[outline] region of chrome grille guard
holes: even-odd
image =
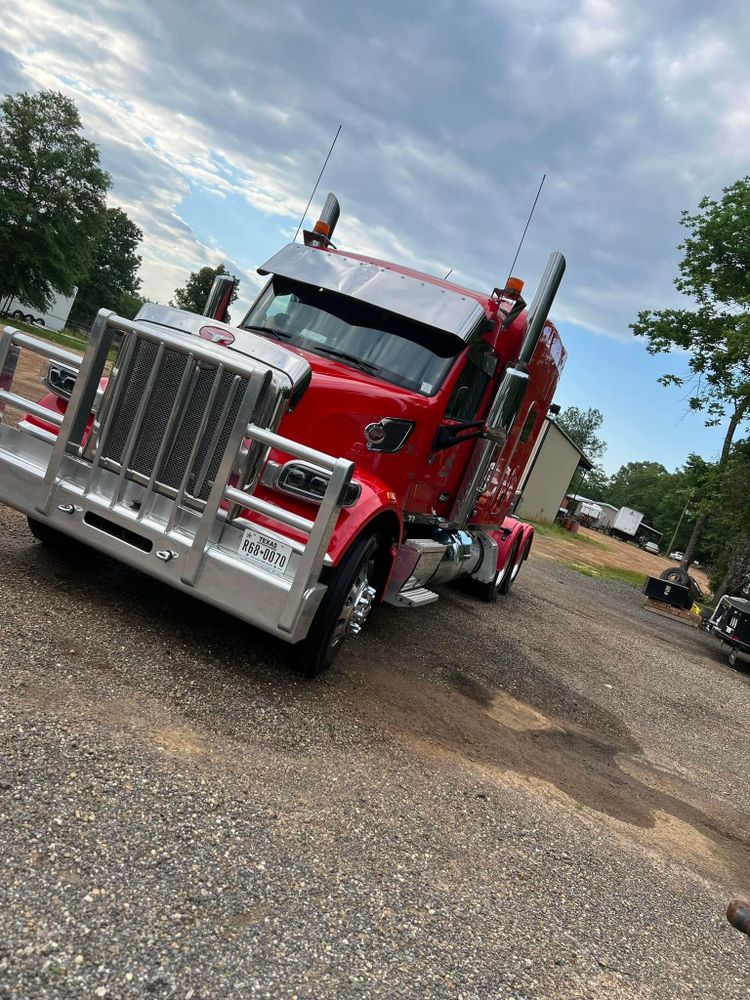
[[[276,434],[293,385],[258,360],[163,326],[129,321],[102,309],[95,322],[86,352],[82,357],[8,326],[0,333],[0,500],[22,512],[293,643],[304,637],[325,589],[319,580],[326,552],[354,468],[351,462],[322,453]],[[328,487],[313,521],[253,495],[270,447],[276,448],[319,468],[329,476]],[[64,417],[13,391],[13,379],[22,349],[79,369]],[[292,548],[292,555],[284,577],[266,572],[240,555],[241,539],[246,528],[254,528]],[[56,435],[22,422],[20,430],[1,421],[6,405],[59,428]],[[306,535],[304,543],[242,517],[242,512],[252,512]],[[123,338],[103,396],[98,389],[116,336]]]

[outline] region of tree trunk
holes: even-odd
[[[708,518],[707,513],[701,513],[698,517],[694,526],[692,533],[681,562],[681,569],[688,570],[692,563],[694,558],[696,548],[701,539],[704,528]]]
[[[717,593],[717,599],[725,594],[737,596],[747,596],[744,592],[748,583],[750,583],[750,538],[736,545],[730,558],[726,574]]]
[[[717,464],[717,487],[720,483],[722,474],[729,460],[733,438],[737,427],[742,420],[748,407],[750,400],[743,400],[735,404],[735,408],[730,419],[726,434],[724,439],[720,458]],[[701,539],[703,531],[709,516],[708,512],[703,512],[698,516],[681,564],[681,568],[687,571],[693,562],[695,551]]]

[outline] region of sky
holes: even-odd
[[[335,239],[338,246],[407,264],[488,291],[505,279],[542,174],[546,181],[515,270],[532,292],[552,249],[564,252],[569,268],[552,312],[570,356],[555,401],[603,411],[608,473],[629,461],[652,459],[674,470],[693,451],[713,459],[723,435],[687,409],[684,391],[662,388],[655,380],[665,371],[685,371],[685,356],[651,358],[629,329],[639,310],[677,306],[682,300],[673,285],[683,233],[679,214],[750,171],[750,5],[739,2],[569,0],[455,0],[306,0],[222,0],[198,4],[192,0],[5,0],[0,38],[0,93],[57,89],[72,97],[113,181],[109,203],[122,206],[143,230],[142,292],[165,303],[193,269],[223,262],[242,279],[238,316],[260,287],[256,267],[292,238],[337,126],[343,127],[307,221],[312,223],[328,189],[336,192],[343,208]]]

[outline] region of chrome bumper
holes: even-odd
[[[131,322],[104,311],[99,314],[83,358],[7,326],[0,335],[0,420],[6,405],[59,426],[57,437],[0,423],[0,501],[153,577],[220,608],[290,643],[304,638],[326,588],[318,579],[354,464],[310,449],[274,433],[284,411],[288,392],[262,363],[177,331]],[[253,491],[271,446],[315,465],[331,477],[314,521],[257,498]],[[216,383],[231,384],[234,402],[214,407],[228,429],[223,436],[208,424],[208,406],[180,480],[169,485],[159,480],[190,399],[190,365],[202,375],[216,369]],[[13,378],[21,349],[79,368],[79,374],[64,418],[13,392]],[[271,575],[239,555],[243,531],[250,526],[291,546],[293,552],[283,577]],[[144,343],[157,346],[156,361],[135,411],[128,411],[124,436],[122,400],[131,373],[126,363]],[[167,357],[183,356],[184,374],[168,405],[161,405],[159,369]],[[123,343],[90,433],[85,429],[115,334],[123,334]],[[135,457],[144,438],[146,416],[160,407],[164,425],[154,441],[154,426],[147,427],[154,452],[150,475],[137,466]],[[279,523],[279,532],[255,525],[240,515],[249,510]],[[106,457],[112,426],[119,421],[120,442],[117,463]],[[306,535],[306,543],[294,541],[282,533],[284,524]],[[189,475],[201,466],[198,488],[190,485]]]

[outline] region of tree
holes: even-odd
[[[606,443],[597,436],[596,432],[601,428],[604,419],[602,413],[598,409],[590,408],[584,411],[574,406],[570,406],[560,412],[556,422],[593,463],[597,462],[603,455],[606,450]]]
[[[750,177],[746,177],[724,189],[721,202],[704,196],[695,215],[683,212],[680,222],[690,233],[679,247],[683,254],[675,284],[679,291],[692,298],[695,308],[639,312],[637,322],[630,325],[635,335],[647,338],[647,351],[653,355],[681,350],[689,355],[688,372],[664,374],[659,381],[666,386],[689,386],[689,407],[705,412],[707,426],[717,425],[729,418],[718,463],[714,494],[704,498],[682,561],[683,568],[689,568],[709,517],[715,508],[713,498],[721,493],[721,477],[729,460],[733,438],[738,427],[750,414]]]
[[[174,293],[174,298],[170,305],[202,315],[214,279],[219,275],[225,275],[229,273],[222,262],[216,269],[208,266],[202,268],[196,272],[192,272],[182,288],[177,288]],[[239,286],[239,280],[235,277],[235,287],[230,301],[234,302],[237,297]]]
[[[746,438],[734,444],[721,478],[721,498],[703,536],[711,551],[712,581],[715,593],[738,593],[745,575],[750,574],[750,565],[744,570],[750,556],[750,492],[747,487],[750,482],[750,439]]]
[[[5,298],[14,296],[43,312],[51,306],[55,290],[67,296],[88,268],[93,241],[103,221],[104,198],[110,183],[109,175],[100,168],[98,147],[82,135],[82,123],[74,103],[58,92],[44,91],[35,95],[25,93],[5,97],[0,103],[0,290]]]
[[[94,242],[90,264],[86,276],[79,284],[78,293],[71,312],[71,322],[91,323],[100,308],[107,308],[119,311],[125,295],[135,295],[142,281],[136,275],[142,259],[135,253],[144,235],[121,208],[108,208],[105,213],[103,224]]]
[[[601,458],[606,448],[606,443],[595,434],[603,424],[603,415],[598,409],[590,408],[584,411],[574,406],[570,406],[560,412],[557,417],[557,423],[561,428],[592,462],[594,467],[583,475],[576,469],[566,492],[579,492],[584,488],[586,495],[594,499],[594,493],[599,498],[607,478],[603,468],[597,460]]]
[[[137,294],[126,292],[122,294],[116,309],[117,313],[127,319],[133,319],[144,304],[149,300]]]
[[[595,463],[591,469],[586,472],[582,478],[578,474],[580,481],[580,489],[584,491],[585,495],[592,500],[606,500],[610,479],[603,467],[600,463]],[[573,486],[577,481],[574,476]]]

